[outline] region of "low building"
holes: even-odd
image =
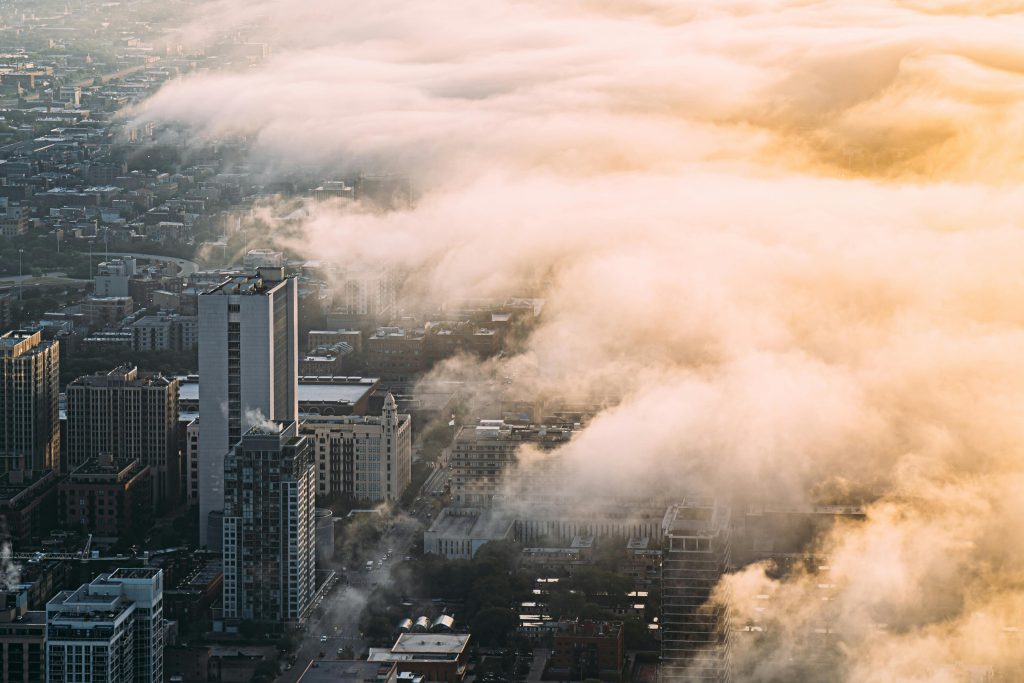
[[[142,317],[131,325],[132,351],[187,351],[196,348],[198,344],[198,319],[194,316],[188,316],[172,313]]]
[[[88,324],[92,327],[98,327],[119,322],[133,313],[133,300],[127,296],[87,296],[82,303],[82,311]]]
[[[137,459],[114,460],[110,455],[100,455],[87,461],[75,469],[58,487],[58,511],[65,526],[91,533],[101,538],[117,539],[139,537],[151,522],[153,504],[151,469]]]
[[[42,611],[29,611],[29,597],[27,588],[16,586],[8,590],[0,590],[0,683],[37,683],[45,679],[46,612]]]
[[[407,330],[396,327],[379,328],[366,342],[367,362],[370,371],[388,379],[397,379],[410,378],[426,370],[429,364],[425,352],[425,337],[422,330]]]
[[[622,622],[599,622],[590,620],[581,622],[563,622],[554,634],[553,649],[548,670],[549,676],[561,680],[599,679],[611,683],[617,683],[622,680],[624,652],[624,630]]]
[[[243,258],[243,264],[246,269],[253,271],[260,267],[281,267],[285,265],[285,255],[281,252],[270,249],[258,248],[249,250]]]
[[[510,540],[513,536],[514,518],[499,511],[468,508],[444,508],[428,530],[424,534],[424,553],[443,555],[450,559],[471,559],[484,544],[493,541]]]
[[[299,373],[303,376],[332,376],[344,374],[344,359],[355,351],[347,342],[338,342],[329,346],[321,346],[313,349],[299,357]]]
[[[188,624],[209,619],[209,611],[213,604],[221,598],[223,583],[223,561],[218,558],[208,558],[196,566],[173,587],[164,590],[166,618]]]
[[[316,666],[310,666],[299,676],[298,683],[399,683],[399,676],[396,663],[355,660],[333,660],[323,659],[318,661]],[[419,683],[407,678],[402,679],[402,683]]]
[[[424,681],[441,681],[445,683],[457,683],[462,681],[465,677],[469,653],[468,646],[470,634],[414,633],[401,634],[392,648],[370,648],[367,661],[377,663],[396,663],[399,674],[410,674],[423,677]]]

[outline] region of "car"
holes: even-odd
[[[327,635],[321,635],[320,640],[321,643],[325,643],[328,639]]]

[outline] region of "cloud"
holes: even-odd
[[[770,637],[745,639],[739,653],[746,681],[770,680],[825,621],[842,637],[834,676],[848,681],[961,680],[978,667],[1018,667],[1022,584],[1019,494],[1024,460],[1024,366],[1019,363],[1024,315],[1024,191],[1020,190],[1024,87],[1024,3],[1011,2],[781,0],[496,2],[384,0],[371,6],[266,1],[205,3],[202,17],[178,35],[201,42],[230,29],[273,44],[272,58],[245,71],[198,73],[166,86],[131,115],[186,124],[197,141],[240,133],[251,140],[253,160],[270,173],[304,171],[336,176],[361,171],[410,173],[422,196],[413,209],[379,214],[334,204],[312,205],[300,239],[282,234],[279,243],[342,264],[385,263],[410,272],[405,293],[436,297],[517,293],[547,298],[543,320],[521,351],[495,365],[447,364],[442,372],[500,373],[531,394],[615,399],[558,457],[590,500],[620,492],[625,482],[671,493],[712,487],[780,501],[813,501],[870,490],[864,522],[839,526],[816,540],[836,592],[820,600],[821,575],[810,570],[781,580],[762,564],[746,568],[722,585],[741,614],[771,594]]]

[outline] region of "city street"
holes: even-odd
[[[312,662],[319,660],[322,652],[324,659],[338,659],[338,649],[350,647],[357,659],[366,657],[368,645],[359,632],[359,620],[368,595],[376,587],[389,581],[391,567],[409,554],[409,550],[420,537],[423,527],[418,518],[399,513],[389,528],[365,559],[374,561],[373,570],[367,571],[361,567],[349,567],[343,578],[344,583],[324,597],[323,615],[308,622],[304,638],[297,652],[294,667],[278,676],[279,683],[294,683]],[[422,500],[418,498],[412,509],[427,510]],[[390,549],[390,557],[384,560]],[[377,564],[383,559],[383,567]],[[328,638],[321,642],[322,635]]]

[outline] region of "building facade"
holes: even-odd
[[[28,590],[20,586],[14,586],[7,590],[0,590],[0,683],[36,683],[45,680],[45,642],[46,622],[45,611],[28,611],[29,601]]]
[[[147,568],[120,568],[109,574],[103,574],[74,591],[62,591],[47,603],[46,682],[51,683],[69,683],[100,681],[107,683],[163,683],[163,577],[161,569]]]
[[[222,510],[224,505],[224,458],[248,427],[263,419],[293,421],[298,418],[297,389],[298,330],[297,319],[297,286],[294,278],[285,278],[281,268],[259,268],[256,275],[233,277],[200,296],[199,313],[200,344],[199,367],[202,384],[200,388],[199,411],[201,421],[199,471],[200,543],[211,543],[209,513]]]
[[[139,540],[151,521],[153,510],[153,487],[151,481],[151,468],[137,459],[114,459],[110,454],[102,454],[83,463],[70,472],[58,486],[58,511],[62,523],[66,528],[77,529],[105,538]]]
[[[132,350],[145,352],[160,351],[186,351],[194,349],[198,344],[198,317],[175,314],[162,314],[142,317],[131,325],[132,343]]]
[[[101,454],[109,454],[116,460],[139,460],[151,469],[152,498],[157,503],[177,501],[179,494],[180,460],[177,426],[179,413],[178,400],[178,379],[161,376],[142,376],[134,366],[122,366],[108,372],[81,377],[69,383],[66,390],[67,410],[67,470],[72,470]]]
[[[409,415],[399,414],[393,395],[387,393],[381,417],[365,416],[309,416],[302,422],[301,431],[309,437],[315,452],[317,493],[321,495],[343,495],[359,501],[374,502],[393,501],[399,499],[411,480],[411,419]]]
[[[622,622],[581,621],[583,622],[564,622],[554,634],[549,670],[551,677],[560,680],[573,680],[598,679],[612,683],[622,680],[622,672],[624,657],[624,630]]]
[[[226,458],[224,466],[225,490],[223,525],[224,593],[224,618],[268,622],[297,622],[304,618],[315,592],[315,478],[313,456],[308,438],[298,435],[296,422],[269,422],[251,428]]]
[[[15,331],[0,335],[0,473],[15,470],[41,471],[50,469],[59,470],[60,438],[59,411],[59,343],[55,341],[43,341],[41,332]]]
[[[499,420],[481,420],[478,425],[461,427],[456,435],[450,457],[452,496],[455,503],[468,506],[489,507],[501,492],[505,473],[517,463],[519,449],[527,443],[541,449],[555,448],[568,442],[575,432],[573,425],[557,426],[515,425]]]
[[[731,521],[728,507],[715,500],[693,499],[670,507],[665,514],[662,570],[661,663],[662,681],[693,681],[697,683],[726,683],[731,680],[730,635],[728,606],[713,599],[714,590],[731,563]]]

